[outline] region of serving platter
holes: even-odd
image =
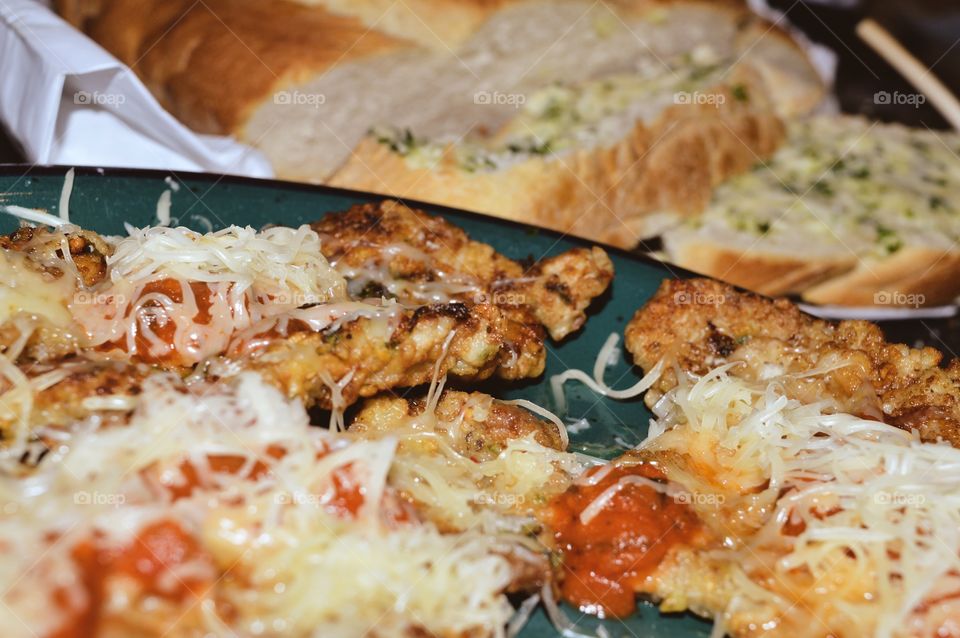
[[[169,190],[171,222],[203,232],[233,224],[260,228],[268,224],[296,226],[354,205],[381,200],[380,196],[320,186],[208,174],[122,169],[77,168],[68,207],[71,222],[104,234],[125,234],[124,223],[140,226],[157,224],[158,200]],[[480,388],[502,399],[524,398],[551,409],[556,409],[549,378],[571,368],[591,370],[601,347],[612,332],[620,334],[635,311],[651,297],[663,279],[689,276],[685,271],[645,257],[606,246],[617,272],[610,290],[592,305],[585,328],[560,343],[547,342],[547,367],[543,377],[518,384],[489,383]],[[612,401],[572,382],[566,389],[566,421],[577,425],[570,430],[571,450],[610,459],[643,439],[651,416],[640,397],[625,401]],[[534,260],[592,243],[550,231],[486,216],[428,204],[406,202],[412,206],[443,217],[465,230],[473,239],[488,243],[510,258]],[[633,617],[601,621],[568,607],[564,609],[581,634],[593,637],[601,626],[610,637],[692,638],[710,635],[710,624],[690,614],[661,615],[653,605],[641,603]],[[58,213],[67,167],[0,166],[0,206],[16,205]],[[607,367],[606,382],[613,387],[628,387],[640,379],[638,372],[622,355]],[[523,638],[546,638],[559,635],[540,608],[519,635]],[[10,232],[18,222],[5,214],[0,217],[0,232]]]

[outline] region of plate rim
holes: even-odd
[[[80,165],[0,163],[0,178],[15,177],[26,179],[34,175],[45,177],[62,177],[69,169],[74,169],[76,176],[135,178],[157,178],[162,182],[164,177],[182,177],[213,181],[213,187],[222,182],[234,184],[259,186],[267,188],[306,191],[314,194],[356,198],[371,201],[396,200],[412,208],[443,215],[448,212],[477,218],[495,224],[510,227],[517,231],[532,231],[549,236],[558,241],[570,242],[586,248],[596,246],[619,257],[659,268],[672,275],[674,279],[703,278],[708,277],[662,260],[603,242],[590,240],[576,235],[549,228],[485,213],[409,198],[405,198],[364,191],[311,183],[271,178],[258,178],[232,174],[162,169],[107,167]]]

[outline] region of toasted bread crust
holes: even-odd
[[[334,13],[357,18],[367,26],[439,51],[446,52],[459,46],[491,15],[506,5],[514,4],[519,0],[408,0],[399,3],[391,0],[296,0],[306,5],[319,5]]]
[[[361,143],[346,164],[331,179],[330,184],[466,208],[545,226],[623,247],[631,247],[651,230],[644,225],[646,215],[667,209],[693,215],[705,206],[715,185],[773,152],[784,136],[783,124],[772,111],[746,106],[734,99],[728,87],[717,88],[729,98],[721,105],[676,105],[666,110],[657,121],[646,125],[640,121],[620,143],[606,148],[576,151],[556,158],[532,157],[502,171],[466,172],[448,160],[436,168],[411,168],[404,158],[370,136]]]
[[[123,62],[131,66],[166,109],[196,131],[217,134],[241,134],[245,123],[261,102],[269,100],[276,90],[302,81],[337,64],[412,47],[408,43],[364,26],[357,18],[332,14],[322,9],[286,0],[264,3],[253,0],[209,0],[199,4],[184,0],[58,0],[57,8],[68,21],[83,29]]]
[[[864,261],[851,271],[810,288],[803,293],[804,300],[813,303],[858,306],[891,306],[912,307],[950,303],[960,295],[960,278],[956,277],[960,269],[960,252],[918,247],[905,247],[891,257],[881,261]]]
[[[686,268],[765,295],[775,296],[799,293],[828,279],[847,273],[857,266],[857,258],[851,254],[817,258],[783,254],[760,250],[741,250],[720,243],[702,239],[690,239],[670,246],[671,259]]]
[[[949,304],[960,295],[960,280],[955,276],[960,269],[960,251],[908,245],[886,259],[862,258],[847,251],[826,255],[801,255],[794,253],[777,253],[765,247],[761,239],[753,246],[742,248],[709,239],[703,236],[673,231],[665,239],[670,261],[695,272],[769,296],[800,295],[807,303],[857,307],[915,307]]]
[[[56,0],[55,8],[68,21],[91,36],[122,61],[132,67],[166,108],[190,127],[201,132],[241,135],[248,118],[277,90],[289,84],[299,84],[338,65],[370,56],[438,44],[421,38],[425,32],[433,34],[445,51],[461,43],[497,11],[528,0],[474,0],[465,3],[446,0],[416,0],[398,11],[379,0],[348,2],[341,0],[280,0],[266,4],[252,0],[211,0],[199,4],[185,0]],[[716,3],[693,0],[620,0],[609,3],[623,15],[641,15],[656,7],[683,4],[701,5],[707,10],[729,13],[732,19],[764,25],[764,36],[797,47],[789,37],[751,14],[744,4],[734,0]],[[805,99],[819,100],[822,88],[813,83]],[[308,167],[303,175],[292,173],[282,177],[319,179]],[[806,64],[804,54],[798,50],[799,64]]]

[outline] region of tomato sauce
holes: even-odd
[[[87,596],[86,605],[58,631],[51,638],[81,638],[98,635],[103,619],[103,606],[106,600],[108,582],[115,577],[127,577],[137,584],[141,595],[158,597],[176,603],[190,604],[187,600],[200,598],[213,584],[189,576],[163,577],[179,565],[207,558],[198,542],[173,521],[159,521],[144,528],[128,547],[116,549],[104,549],[98,546],[95,539],[77,545],[73,551],[73,558],[79,568]],[[62,594],[57,602],[66,606]]]
[[[97,635],[106,619],[103,608],[111,578],[126,577],[136,584],[139,596],[155,596],[171,602],[192,605],[192,600],[204,596],[215,583],[179,576],[169,577],[169,572],[181,564],[197,561],[212,561],[199,541],[188,534],[176,522],[165,520],[146,526],[128,547],[102,549],[95,538],[79,544],[71,551],[87,596],[85,606],[73,614],[50,638],[81,638]],[[324,511],[345,518],[355,518],[366,501],[366,488],[356,475],[352,463],[347,463],[331,472],[331,485],[321,497]],[[207,462],[213,472],[235,474],[247,467],[244,478],[254,481],[270,472],[269,460],[283,458],[287,450],[275,445],[267,448],[264,457],[248,466],[246,458],[233,455],[208,455]],[[189,497],[194,490],[206,488],[202,474],[187,461],[180,465],[183,481],[163,485],[173,500]],[[416,519],[414,508],[388,491],[381,508],[386,523],[393,526],[406,524]],[[65,592],[55,592],[54,602],[64,608],[71,607]],[[324,458],[330,451],[324,448],[317,451],[317,459]]]
[[[329,513],[343,517],[355,517],[365,502],[366,488],[353,474],[352,463],[348,463],[335,469],[331,474],[332,489],[326,494],[316,496],[323,499],[323,507]],[[209,488],[193,464],[185,460],[179,467],[180,475],[175,482],[164,482],[163,487],[173,500],[189,497],[197,488]],[[225,455],[207,455],[207,463],[212,473],[237,474],[247,465],[247,459],[239,456]],[[270,468],[264,461],[270,459],[281,459],[286,453],[284,449],[278,446],[270,446],[266,452],[266,458],[254,462],[245,473],[243,478],[255,481],[269,472]],[[328,452],[324,450],[317,453],[317,459],[323,458]]]
[[[585,612],[604,617],[626,617],[636,609],[635,597],[637,590],[673,547],[690,541],[701,529],[697,517],[687,506],[649,486],[632,483],[622,484],[603,509],[584,525],[579,516],[594,500],[625,477],[633,475],[660,481],[664,476],[658,468],[648,463],[615,467],[595,485],[575,485],[552,501],[547,509],[546,522],[554,532],[554,537],[562,556],[562,576],[560,592],[563,599]],[[586,475],[591,476],[602,468],[597,468]]]
[[[350,469],[351,463],[332,472],[333,494],[326,506],[327,510],[337,515],[355,517],[365,501],[365,489],[354,477]]]
[[[141,361],[152,364],[189,365],[193,362],[176,350],[174,344],[176,325],[166,314],[162,306],[155,301],[149,301],[142,305],[141,315],[135,324],[134,349],[129,354]],[[192,319],[196,324],[205,325],[211,321],[211,291],[209,285],[203,282],[190,282],[190,287],[196,300],[197,312]],[[183,303],[183,292],[179,282],[169,278],[149,282],[142,288],[141,297],[153,294],[163,294],[175,303]],[[104,350],[117,349],[128,352],[127,338],[123,337],[104,345]],[[143,324],[153,333],[153,338],[160,341],[165,347],[159,349],[144,333]],[[201,350],[199,338],[193,337],[190,342],[190,349]]]
[[[164,483],[164,487],[174,500],[190,496],[197,487],[210,487],[205,485],[193,464],[188,461],[184,461],[179,468],[183,480],[175,483]],[[207,455],[207,464],[212,472],[235,474],[241,471],[248,462],[244,457],[229,455]],[[243,477],[254,482],[270,470],[264,462],[265,459],[255,461]],[[284,456],[285,450],[278,446],[269,446],[266,451],[266,458],[279,459]]]

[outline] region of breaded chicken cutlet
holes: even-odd
[[[284,627],[272,635],[367,635],[375,625],[380,636],[498,636],[514,612],[505,594],[536,591],[550,578],[548,554],[525,533],[544,503],[524,496],[563,488],[579,468],[572,455],[528,441],[527,433],[550,429],[519,407],[495,403],[490,396],[472,394],[468,407],[452,393],[439,400],[436,418],[480,428],[484,421],[523,423],[523,427],[498,429],[497,441],[518,458],[508,464],[493,456],[470,461],[458,452],[430,451],[415,444],[423,428],[405,429],[402,416],[383,439],[374,432],[336,432],[311,426],[306,411],[255,374],[245,372],[227,380],[186,382],[175,373],[159,372],[144,380],[127,410],[110,421],[83,419],[56,433],[56,444],[23,462],[18,455],[0,455],[0,488],[19,508],[3,519],[4,575],[9,585],[3,626],[43,605],[45,613],[32,616],[31,629],[41,636],[126,636],[197,635],[230,627],[245,635],[258,634],[257,626]],[[501,498],[511,488],[520,508]],[[432,481],[409,479],[430,469]],[[556,471],[530,473],[528,464]],[[433,440],[448,440],[437,428]],[[440,611],[450,620],[435,621]],[[72,596],[63,596],[66,581]]]
[[[205,235],[182,229],[151,228],[128,238],[106,238],[70,226],[54,230],[25,228],[1,240],[3,270],[21,282],[20,289],[43,286],[45,303],[32,305],[25,294],[13,301],[19,311],[0,316],[0,349],[30,378],[37,378],[31,423],[51,425],[98,411],[105,401],[87,400],[91,395],[120,398],[155,368],[215,378],[253,369],[289,396],[328,408],[342,408],[386,389],[419,385],[445,373],[468,381],[491,377],[518,379],[540,375],[544,366],[546,333],[559,340],[583,325],[587,305],[607,288],[614,274],[611,262],[602,249],[575,249],[523,267],[442,220],[394,202],[359,206],[301,229],[229,229]],[[18,417],[8,409],[0,418],[9,427]],[[53,385],[49,370],[68,362]]]
[[[832,409],[918,431],[922,441],[943,440],[960,447],[960,361],[954,359],[941,368],[942,354],[933,348],[914,349],[902,344],[888,344],[877,325],[864,321],[827,322],[806,315],[786,299],[772,300],[708,279],[666,280],[652,299],[634,315],[626,330],[626,346],[642,370],[649,371],[662,359],[666,361],[661,377],[645,398],[652,407],[662,394],[677,384],[675,364],[680,370],[702,375],[722,364],[735,363],[728,373],[753,380],[763,380],[782,376],[787,395],[806,403],[829,400]]]
[[[497,253],[490,245],[470,240],[464,232],[441,219],[390,201],[381,204],[357,206],[342,214],[330,215],[312,226],[320,236],[324,256],[345,277],[351,298],[384,297],[394,299],[405,307],[390,340],[379,339],[362,319],[328,333],[301,332],[269,345],[246,364],[286,390],[288,394],[330,406],[328,383],[316,375],[318,370],[327,370],[334,380],[352,376],[340,389],[346,404],[391,387],[414,386],[429,381],[434,374],[447,374],[475,381],[495,375],[508,380],[539,376],[545,366],[544,331],[560,340],[583,325],[588,304],[605,291],[613,277],[613,264],[602,248],[574,249],[526,267]]]

